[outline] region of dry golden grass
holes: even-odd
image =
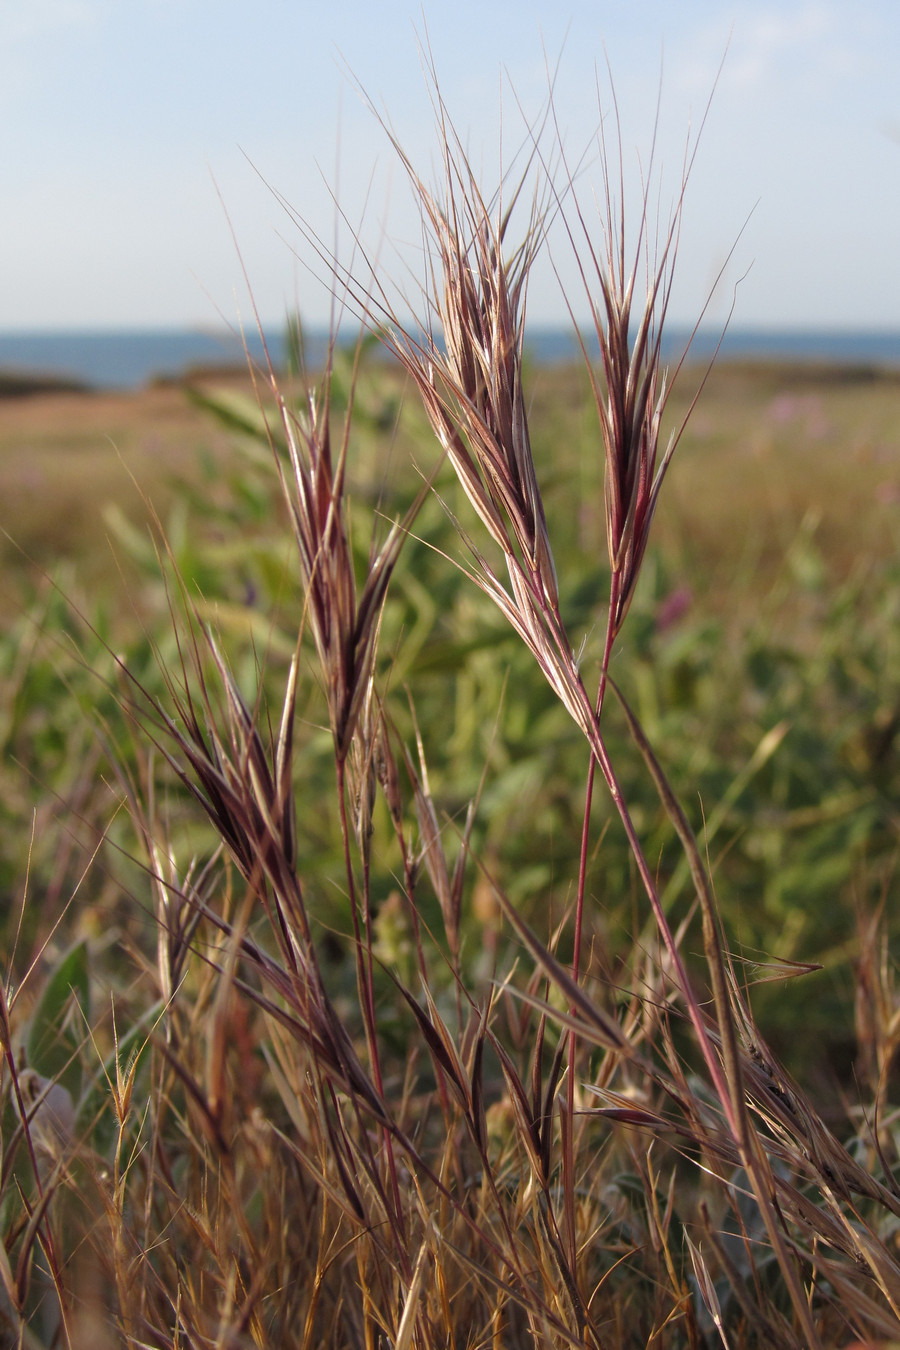
[[[894,558],[900,524],[900,374],[837,368],[720,361],[709,377],[700,405],[687,426],[667,488],[666,507],[655,523],[655,543],[691,581],[706,606],[726,610],[733,604],[734,579],[754,577],[761,593],[772,583],[804,519],[813,522],[834,582],[844,578],[861,559]],[[137,521],[147,517],[135,483],[156,503],[163,520],[176,495],[175,480],[198,481],[198,456],[207,455],[221,465],[234,460],[233,438],[188,401],[181,386],[167,384],[125,393],[72,394],[6,399],[0,405],[0,525],[25,552],[44,567],[74,556],[92,580],[115,582],[115,565],[106,541],[105,507],[113,502]],[[583,443],[592,418],[589,387],[583,367],[534,369],[530,410],[536,460],[550,465],[544,496],[549,509],[570,498],[573,471],[580,476],[578,526],[584,547],[603,544],[599,457],[574,456],[554,475],[552,446]],[[9,606],[21,557],[4,541],[0,605]],[[202,382],[204,389],[251,393],[249,378],[239,372]],[[688,369],[672,397],[672,418],[679,416],[696,372]]]
[[[900,375],[833,368],[722,364],[713,374],[685,434],[657,537],[660,547],[682,549],[694,576],[701,576],[706,563],[723,569],[723,579],[708,586],[712,603],[727,584],[727,577],[748,567],[756,568],[763,586],[772,581],[804,518],[815,522],[818,540],[830,566],[832,582],[844,578],[863,555],[894,557],[900,520]]]
[[[234,452],[233,440],[188,402],[181,387],[160,384],[133,392],[48,394],[4,399],[0,403],[0,527],[9,537],[0,541],[3,579],[0,583],[0,608],[7,611],[16,602],[17,576],[26,565],[20,551],[48,571],[62,559],[76,559],[83,579],[93,584],[112,583],[117,573],[103,512],[114,504],[136,522],[148,519],[138,487],[152,498],[163,518],[177,491],[177,480],[197,481],[199,455],[210,455],[223,465]],[[250,389],[250,380],[243,371],[232,378],[215,380],[216,387]]]

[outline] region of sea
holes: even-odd
[[[287,332],[248,333],[245,338],[226,331],[174,329],[0,332],[0,373],[65,380],[100,390],[134,390],[157,380],[177,380],[201,369],[245,365],[248,355],[257,362],[265,358],[264,342],[275,368],[283,365],[287,349]],[[691,339],[691,358],[708,361],[721,339],[720,359],[828,363],[900,370],[900,330],[836,329],[762,329],[731,327],[722,339],[720,330],[699,330]],[[527,330],[526,343],[530,360],[539,365],[559,364],[579,359],[579,347],[572,329],[536,326]],[[304,329],[306,362],[313,371],[321,363],[328,342],[326,330]],[[667,362],[679,360],[691,335],[688,330],[668,329],[663,354]],[[597,355],[596,336],[584,338],[589,353]]]

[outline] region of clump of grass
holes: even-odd
[[[364,544],[349,486],[357,423],[351,396],[340,427],[332,402],[336,352],[294,405],[271,370],[258,375],[266,432],[296,551],[295,637],[277,696],[238,673],[185,585],[172,592],[178,642],[163,661],[163,690],[121,660],[118,691],[136,732],[119,772],[145,851],[157,942],[133,989],[88,1036],[86,956],[70,959],[38,1011],[27,1070],[14,1055],[13,990],[0,1001],[4,1093],[20,1122],[4,1154],[1,1203],[23,1205],[0,1259],[11,1343],[24,1344],[45,1293],[54,1318],[45,1343],[74,1345],[90,1317],[127,1346],[647,1346],[822,1347],[900,1335],[900,1268],[893,1239],[900,1216],[888,1074],[896,1046],[897,996],[875,927],[865,929],[858,1015],[873,1106],[842,1142],[764,1042],[728,943],[705,857],[626,690],[610,680],[678,430],[660,454],[667,388],[660,349],[685,182],[658,258],[647,260],[647,198],[632,260],[602,143],[603,252],[575,198],[575,174],[541,146],[553,118],[538,122],[520,179],[486,195],[436,93],[443,179],[432,190],[400,153],[421,208],[427,257],[420,322],[403,324],[373,280],[332,273],[407,374],[434,438],[434,470],[390,523],[380,503]],[[481,857],[475,844],[480,791],[448,817],[431,785],[426,734],[390,680],[396,652],[381,649],[387,597],[404,551],[424,524],[432,483],[446,500],[470,582],[509,622],[582,739],[586,803],[571,913],[536,932],[509,897],[502,853]],[[532,445],[523,340],[528,278],[554,212],[571,219],[602,355],[589,373],[604,471],[610,590],[597,694],[588,691],[571,633]],[[590,924],[589,887],[594,769],[614,805],[654,933],[612,961]],[[685,860],[693,897],[677,914],[666,905],[607,740],[609,687]],[[325,737],[330,745],[335,852],[311,863],[312,761]],[[449,509],[448,468],[475,514],[467,523]],[[73,1251],[91,1252],[92,1298],[76,1280]],[[474,899],[501,929],[482,943]],[[185,837],[186,799],[207,826]],[[120,1021],[130,999],[144,1010],[124,1036]]]

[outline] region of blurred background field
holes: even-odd
[[[893,555],[900,498],[899,374],[874,368],[731,361],[714,368],[688,426],[656,525],[658,552],[704,602],[733,613],[736,592],[761,600],[779,573],[803,523],[816,538],[829,579],[836,583],[867,562],[888,562]],[[197,484],[208,467],[234,465],[234,437],[186,396],[182,381],[157,382],[139,390],[96,393],[76,390],[3,397],[0,406],[0,471],[3,491],[0,522],[8,535],[4,548],[3,589],[13,607],[30,560],[46,568],[70,559],[114,587],[115,570],[104,513],[113,505],[135,522],[143,517],[139,494],[145,491],[164,516],[184,483]],[[532,376],[538,446],[545,478],[564,504],[573,480],[583,486],[583,511],[573,543],[589,559],[599,518],[595,509],[602,465],[584,373],[576,367],[540,367]],[[242,370],[198,372],[191,385],[201,390],[253,397],[250,381]],[[703,371],[687,371],[673,399],[672,419],[682,415]],[[392,374],[384,372],[385,397],[400,398]]]
[[[872,367],[723,361],[710,373],[663,492],[649,561],[613,666],[707,847],[730,944],[740,958],[764,1031],[799,1074],[829,1088],[851,1080],[856,970],[871,917],[884,902],[894,932],[900,784],[900,374]],[[303,617],[291,541],[257,397],[245,372],[212,371],[123,393],[46,392],[0,402],[0,525],[3,529],[0,659],[2,887],[7,947],[23,971],[52,930],[44,960],[86,935],[124,986],[134,977],[117,953],[150,951],[156,939],[146,881],[122,799],[126,774],[145,782],[159,770],[118,711],[115,652],[156,692],[162,687],[155,653],[175,654],[169,606],[178,602],[176,572],[200,615],[218,630],[250,700],[257,680],[282,680]],[[411,698],[427,754],[433,794],[451,823],[483,786],[473,839],[478,856],[502,866],[510,895],[541,933],[564,915],[575,888],[585,765],[581,740],[500,618],[459,570],[460,545],[439,501],[431,500],[402,556],[385,619],[381,680],[392,719],[412,737]],[[532,430],[569,631],[584,638],[583,667],[598,665],[608,576],[602,505],[602,454],[583,369],[534,366]],[[348,470],[358,497],[353,531],[365,547],[369,515],[393,517],[416,491],[436,452],[418,411],[407,404],[398,374],[367,354],[358,382]],[[332,789],[333,763],[311,663],[301,701],[302,869],[341,980],[350,918],[332,878],[341,870],[335,824],[314,808]],[[597,842],[590,868],[590,932],[605,955],[651,934],[629,852],[606,801],[596,794]],[[636,765],[627,789],[668,904],[677,915],[688,907],[687,878],[667,822]],[[488,892],[475,878],[466,902],[466,941],[472,965],[489,960],[504,938]],[[387,857],[380,882],[380,939],[395,959],[406,941]],[[171,827],[202,857],[204,831],[169,783]],[[685,414],[704,370],[686,368],[668,409],[675,423]],[[444,473],[439,492],[466,525],[468,504]],[[614,703],[606,711],[610,740],[627,739]],[[773,960],[822,966],[797,980]],[[168,561],[151,527],[151,504],[168,542]],[[335,413],[346,388],[336,374]]]

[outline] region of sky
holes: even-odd
[[[703,125],[686,192],[671,318],[691,324],[709,300],[709,317],[748,327],[900,327],[900,5],[894,0],[627,0],[281,0],[0,0],[0,330],[197,327],[253,322],[253,306],[267,325],[296,309],[309,324],[328,319],[328,275],[296,223],[299,218],[349,264],[357,232],[385,277],[409,290],[418,262],[416,212],[378,110],[424,180],[433,179],[439,145],[422,51],[430,51],[444,103],[488,192],[527,138],[527,125],[545,109],[552,70],[555,121],[569,164],[580,163],[577,200],[602,244],[595,199],[604,190],[595,132],[611,125],[614,88],[628,184],[647,171],[664,224],[680,187],[685,148]],[[556,324],[586,315],[588,302],[566,234],[557,227],[535,272],[528,304],[531,321]],[[544,154],[554,157],[554,135],[546,135]]]

